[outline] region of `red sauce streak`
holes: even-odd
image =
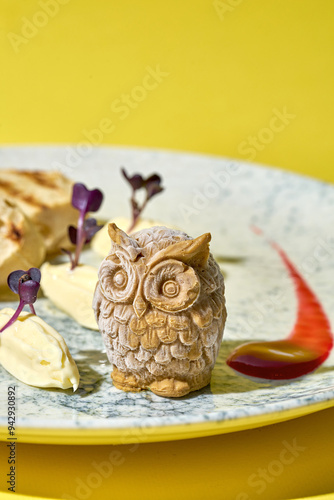
[[[253,342],[241,345],[234,350],[227,360],[227,365],[244,375],[262,379],[275,380],[293,379],[308,374],[320,366],[328,357],[333,345],[333,336],[328,318],[316,296],[285,253],[275,242],[270,245],[277,251],[289,273],[295,285],[298,304],[297,318],[293,329],[289,336],[284,340],[265,342]],[[261,235],[261,230],[256,228],[256,233]]]

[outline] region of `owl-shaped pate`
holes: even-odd
[[[193,239],[180,231],[158,226],[140,231],[129,236],[114,224],[109,224],[108,230],[111,241],[111,252],[101,263],[93,304],[95,314],[113,370],[111,376],[116,387],[125,391],[137,391],[148,389],[161,396],[178,397],[199,389],[209,384],[212,370],[221,344],[226,317],[224,290],[224,280],[218,265],[209,251],[210,233]]]

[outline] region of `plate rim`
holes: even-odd
[[[258,169],[271,170],[302,179],[311,181],[322,185],[326,185],[334,189],[334,182],[329,181],[318,178],[306,173],[289,170],[279,166],[256,162],[248,161],[244,159],[227,156],[206,152],[200,152],[188,150],[184,150],[154,147],[151,148],[137,145],[107,144],[102,145],[92,145],[92,151],[99,150],[125,152],[127,151],[135,153],[154,153],[166,155],[207,158],[219,161],[232,162]],[[65,142],[63,143],[41,143],[29,144],[31,143],[13,144],[9,143],[0,145],[0,154],[2,150],[38,149],[46,149],[44,150],[56,149],[61,150],[70,147],[79,147],[80,143]],[[17,167],[8,165],[4,166],[0,165],[0,169],[5,168],[15,168]]]
[[[18,426],[16,430],[17,443],[44,444],[51,445],[55,444],[68,445],[110,445],[150,443],[207,437],[229,433],[244,431],[280,423],[305,416],[320,411],[334,407],[334,399],[315,403],[306,406],[292,408],[280,411],[221,421],[209,421],[194,423],[147,427],[116,428],[57,428],[59,429],[40,427],[26,428]],[[0,441],[9,441],[13,438],[8,437],[8,427],[0,426]]]

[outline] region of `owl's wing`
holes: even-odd
[[[222,286],[222,282],[223,282],[221,273],[219,267],[211,254],[206,267],[202,269],[197,269],[198,274],[200,275],[201,283],[201,288],[205,294],[210,294]]]
[[[101,308],[103,300],[103,296],[100,290],[100,287],[98,283],[97,285],[94,293],[92,306],[94,311],[96,321],[98,323],[102,309]]]

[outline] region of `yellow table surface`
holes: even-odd
[[[0,91],[0,144],[45,143],[98,144],[120,144],[204,152],[258,162],[334,181],[334,145],[332,124],[334,113],[334,3],[330,0],[168,0],[96,0],[0,0],[1,66]],[[154,499],[291,499],[334,492],[334,412],[332,408],[286,422],[256,429],[218,436],[171,442],[144,444],[135,449],[132,445],[102,446],[70,446],[18,444],[17,493],[46,497],[87,499],[119,498]],[[296,443],[301,448],[292,463],[278,465],[286,443]],[[7,447],[0,444],[1,467],[0,490],[7,492],[5,477]],[[113,451],[120,461],[111,473],[103,472],[103,464]]]
[[[194,500],[219,499],[243,500],[261,498],[268,500],[281,500],[328,493],[334,490],[334,434],[332,430],[334,418],[334,408],[278,424],[217,436],[159,443],[119,445],[82,446],[17,444],[17,493],[55,498],[103,500],[109,498],[148,500],[190,499]],[[5,466],[8,450],[5,443],[0,445],[0,463]],[[0,489],[5,491],[6,486],[3,466],[0,481]],[[293,448],[293,452],[284,450]]]

